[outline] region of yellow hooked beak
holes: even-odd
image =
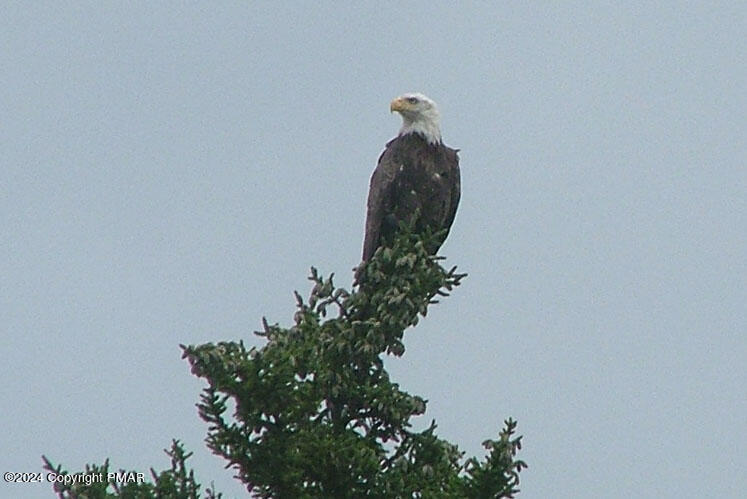
[[[411,108],[410,102],[409,104],[406,99],[402,97],[398,97],[391,101],[390,106],[390,112],[396,112],[394,111],[400,112],[405,111]]]

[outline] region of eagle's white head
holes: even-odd
[[[441,142],[440,121],[440,115],[435,102],[426,96],[420,93],[407,93],[393,100],[390,105],[390,112],[399,112],[403,119],[403,124],[399,132],[399,136],[411,133],[418,133],[422,135],[429,144],[437,144]]]

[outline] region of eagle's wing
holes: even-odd
[[[381,232],[383,219],[390,204],[393,193],[394,181],[397,171],[391,152],[391,141],[386,150],[381,154],[377,166],[372,175],[370,183],[367,205],[367,212],[362,261],[368,261],[374,254],[380,243]]]
[[[449,155],[448,160],[450,164],[451,175],[454,180],[452,185],[450,205],[445,225],[448,229],[452,226],[456,213],[460,198],[461,189],[460,172],[459,165],[458,150],[448,149]]]

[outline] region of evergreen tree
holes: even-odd
[[[384,369],[382,353],[400,356],[404,353],[403,333],[418,322],[438,296],[446,296],[466,275],[446,270],[426,250],[438,234],[416,235],[405,228],[390,247],[382,248],[356,272],[357,286],[352,293],[334,285],[332,276],[324,278],[312,267],[310,278],[314,286],[307,301],[297,293],[294,325],[287,329],[263,320],[264,330],[256,333],[267,340],[262,348],[247,348],[242,341],[181,347],[195,375],[204,378],[208,384],[198,405],[200,417],[208,423],[207,446],[216,454],[223,457],[255,498],[415,498],[484,498],[513,497],[518,490],[519,472],[527,465],[515,457],[522,439],[514,436],[516,423],[509,418],[497,439],[483,442],[489,454],[483,459],[465,459],[456,446],[435,436],[436,422],[423,431],[413,431],[409,419],[425,413],[426,400],[401,390]],[[158,473],[151,470],[152,482],[116,487],[112,484],[54,484],[60,498],[87,497],[200,497],[200,486],[184,463],[189,456],[176,440],[168,452],[172,460],[171,469]],[[108,471],[108,460],[102,467],[86,467],[87,471]],[[63,472],[45,458],[47,470]],[[221,497],[207,488],[204,497]]]

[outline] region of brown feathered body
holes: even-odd
[[[399,136],[388,143],[371,178],[367,207],[367,214],[363,252],[363,261],[368,261],[380,246],[385,246],[392,240],[402,221],[415,226],[415,230],[420,231],[428,228],[435,233],[446,228],[446,232],[435,247],[428,248],[430,253],[435,254],[445,239],[454,220],[460,196],[460,175],[457,151],[439,142],[435,144],[429,143],[419,133],[408,133]]]

